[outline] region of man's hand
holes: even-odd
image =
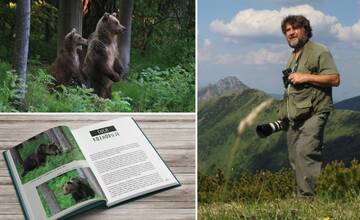
[[[332,74],[324,74],[318,75],[306,73],[305,73],[296,72],[289,75],[288,79],[292,84],[297,85],[305,83],[313,84],[314,85],[323,87],[338,86],[340,83],[340,79],[339,74],[336,73]]]
[[[310,75],[312,74],[308,74],[296,72],[291,74],[290,74],[288,78],[289,82],[290,82],[295,85],[302,84],[308,82],[309,75]]]

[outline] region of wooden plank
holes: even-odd
[[[190,219],[195,219],[195,193],[196,188],[195,171],[195,114],[186,114],[182,115],[170,114],[163,115],[155,114],[151,115],[134,115],[134,118],[147,136],[156,148],[169,167],[182,184],[180,187],[175,188],[148,196],[108,209],[96,209],[88,212],[76,217],[76,219]],[[128,114],[106,114],[102,115],[92,114],[67,114],[63,115],[49,114],[45,115],[39,114],[5,114],[0,114],[0,150],[1,152],[43,131],[58,125],[67,125],[73,129],[86,125],[123,116],[128,116]],[[18,202],[13,185],[4,161],[2,155],[0,158],[0,219],[23,219],[22,211]]]

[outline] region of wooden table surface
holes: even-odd
[[[182,184],[182,186],[165,191],[124,204],[107,209],[98,208],[84,213],[74,219],[99,219],[104,220],[109,219],[195,219],[195,118],[195,114],[135,114],[131,115],[117,114],[61,114],[53,114],[43,115],[35,114],[8,115],[0,114],[0,148],[1,152],[10,148],[41,132],[53,127],[60,125],[66,125],[74,129],[87,125],[124,116],[132,116],[137,122],[159,153],[169,167]],[[0,156],[0,219],[24,219],[13,185],[5,164],[3,156]]]

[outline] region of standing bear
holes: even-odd
[[[70,181],[69,181],[63,185],[63,191],[64,195],[71,194],[77,203],[78,202],[85,199],[91,197],[92,199],[95,195],[94,191],[91,188],[85,181],[78,177],[74,177],[76,178],[71,178]]]
[[[97,95],[104,98],[111,98],[112,88],[113,82],[116,82],[123,78],[123,67],[118,57],[119,53],[118,48],[118,35],[124,31],[125,27],[121,25],[116,17],[116,13],[111,14],[105,13],[100,19],[97,24],[95,32],[90,35],[87,52],[84,63],[83,71],[88,79],[89,87],[93,88]]]
[[[70,85],[76,85],[81,86],[87,84],[81,71],[81,67],[78,52],[78,50],[81,50],[83,45],[87,45],[87,40],[82,37],[75,29],[75,28],[65,36],[64,41],[64,47],[60,51],[56,59],[49,69],[50,74],[55,78],[55,85],[59,85],[62,84],[67,86]]]

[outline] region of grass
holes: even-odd
[[[271,201],[264,201],[248,203],[244,202],[220,203],[200,204],[198,208],[198,220],[205,219],[209,220],[216,219],[241,219],[245,220],[250,219],[276,220],[274,219],[289,220],[311,219],[328,220],[332,219],[343,220],[360,219],[360,196],[355,197],[350,197],[345,200],[329,200],[322,198],[316,197],[312,200],[308,199],[289,198],[287,199],[278,199]]]
[[[229,187],[224,191],[225,181],[224,176],[221,170],[214,176],[208,176],[200,172],[198,174],[198,199],[199,203],[198,214],[199,219],[265,219],[287,219],[291,220],[296,219],[319,219],[324,220],[337,219],[356,220],[360,219],[360,164],[354,159],[349,167],[345,166],[343,162],[335,161],[327,165],[323,170],[317,181],[316,190],[317,194],[314,198],[308,199],[295,198],[296,190],[294,181],[294,177],[291,171],[286,169],[275,172],[263,171],[259,171],[254,174],[248,173],[244,173],[239,180],[234,180],[229,182]]]
[[[85,160],[85,159],[82,153],[79,148],[75,148],[70,151],[59,155],[55,155],[47,156],[46,161],[43,165],[35,169],[28,172],[25,176],[21,177],[22,183],[24,184],[60,166],[77,160]],[[21,172],[22,174],[22,168],[21,170],[20,174]]]

